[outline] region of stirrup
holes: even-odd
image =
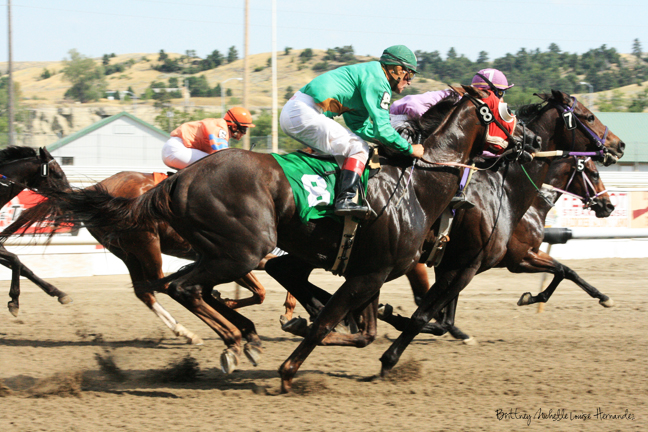
[[[342,203],[342,205],[335,207],[334,213],[339,216],[345,217],[350,216],[360,218],[364,218],[370,209],[366,206],[362,206],[352,202],[347,201]]]
[[[469,209],[475,207],[475,204],[466,199],[464,195],[462,194],[452,198],[449,204],[450,208],[457,210],[458,209]]]

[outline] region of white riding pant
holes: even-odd
[[[317,105],[312,97],[298,91],[283,107],[280,118],[280,126],[286,134],[307,146],[326,154],[335,156],[338,163],[342,167],[342,160],[352,156],[363,163],[367,162],[369,149],[368,144],[360,137],[334,120],[322,114],[322,109]]]
[[[182,169],[195,162],[209,155],[209,154],[197,149],[186,147],[183,142],[179,137],[172,137],[162,146],[162,161],[168,166],[175,169]]]

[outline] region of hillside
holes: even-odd
[[[102,99],[97,102],[83,104],[64,100],[64,94],[71,84],[62,79],[63,62],[14,62],[14,80],[19,83],[21,95],[21,106],[31,111],[32,121],[20,129],[27,138],[22,143],[34,145],[45,145],[54,142],[60,137],[77,131],[105,117],[125,110],[153,124],[161,109],[153,107],[154,101],[148,100],[125,101]],[[160,72],[152,67],[159,65],[158,54],[135,53],[118,55],[110,60],[111,65],[132,61],[132,65],[123,71],[106,76],[108,90],[127,90],[130,86],[139,96],[155,81],[165,83],[175,76],[181,84],[186,78],[204,76],[211,88],[227,81],[223,87],[232,91],[232,95],[223,101],[218,97],[191,97],[187,99],[173,99],[169,102],[175,109],[191,111],[200,108],[208,112],[220,112],[221,102],[229,106],[242,104],[242,81],[233,79],[243,77],[243,59],[192,75]],[[314,65],[322,62],[327,53],[323,50],[313,50],[313,56],[305,63],[300,56],[304,50],[293,50],[288,54],[282,51],[277,53],[279,107],[283,106],[286,94],[297,90],[321,73],[313,70]],[[251,55],[249,59],[250,83],[248,108],[253,111],[271,108],[271,69],[268,65],[269,53]],[[596,109],[599,102],[610,98],[613,91],[629,100],[645,90],[647,82],[641,86],[634,84],[590,95],[575,94],[580,100]],[[424,78],[417,77],[408,91],[416,93],[445,88],[446,83]],[[52,76],[46,79],[40,79],[45,67],[51,72]],[[621,54],[625,63],[631,64],[634,56]],[[344,64],[328,60],[328,69]],[[6,74],[7,62],[0,64],[0,70]],[[370,57],[356,56],[357,61],[369,61]],[[181,54],[168,54],[170,59],[180,59]],[[96,62],[101,64],[101,57]]]

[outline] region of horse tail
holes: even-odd
[[[125,198],[111,196],[103,185],[98,184],[89,188],[66,191],[50,189],[42,189],[38,191],[47,199],[36,206],[24,211],[16,221],[0,234],[0,242],[22,229],[23,231],[32,224],[46,222],[56,229],[63,226],[78,225],[105,230],[108,234],[116,234],[128,231],[154,231],[158,220],[168,220],[172,214],[170,206],[170,194],[175,184],[175,179],[169,179],[162,182],[156,187],[136,198]]]

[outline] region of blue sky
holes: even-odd
[[[437,1],[433,0],[313,1],[277,0],[277,49],[282,51],[284,47],[325,49],[352,44],[357,54],[378,56],[386,46],[404,44],[415,50],[431,51],[438,50],[444,57],[451,47],[474,61],[481,50],[488,52],[491,60],[522,48],[546,50],[553,41],[564,51],[581,53],[604,44],[623,53],[631,53],[633,39],[640,38],[644,51],[648,51],[648,0],[467,0]],[[106,53],[147,53],[160,51],[183,53],[192,49],[202,58],[215,49],[225,53],[232,44],[243,54],[244,0],[12,0],[13,61],[61,61],[73,47],[86,56],[99,57]],[[271,52],[271,0],[250,0],[250,54]],[[0,61],[7,61],[7,0],[1,0]]]

